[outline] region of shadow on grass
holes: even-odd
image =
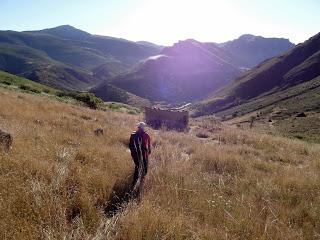
[[[112,192],[109,198],[106,202],[104,207],[104,211],[107,217],[112,217],[115,215],[124,208],[125,208],[128,203],[132,200],[137,200],[139,201],[140,194],[143,186],[143,178],[140,178],[137,182],[133,182],[133,175],[129,175],[126,179],[117,181],[114,185],[112,191]]]

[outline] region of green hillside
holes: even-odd
[[[99,98],[92,93],[87,92],[67,91],[63,91],[52,88],[42,84],[40,84],[22,77],[17,76],[6,72],[0,71],[0,87],[3,88],[25,93],[36,95],[41,95],[48,96],[54,99],[65,102],[83,105],[95,109],[106,110],[110,110],[124,112],[132,114],[138,114],[142,107],[150,105],[150,102],[144,99],[142,99],[132,94],[126,92],[111,85],[108,86],[103,94],[103,100]]]
[[[152,55],[156,54],[161,50],[154,46],[148,46],[122,39],[93,35],[69,26],[62,26],[55,28],[36,31],[23,32],[7,31],[0,31],[0,70],[4,70],[53,87],[72,90],[84,90],[97,84],[130,68],[141,60]]]
[[[118,102],[124,103],[139,107],[149,106],[151,104],[149,100],[142,98],[128,92],[113,85],[108,83],[104,83],[103,86],[99,86],[91,89],[89,90],[98,97],[102,99],[107,102],[109,101]]]
[[[35,82],[27,79],[25,78],[19,77],[6,72],[0,71],[0,86],[10,88],[19,89],[23,91],[26,91],[36,93],[41,93],[41,92],[49,94],[57,94],[58,90]]]
[[[80,69],[78,66],[72,66],[54,59],[45,52],[23,44],[20,45],[16,43],[2,43],[0,38],[0,69],[19,75],[43,84],[57,88],[64,89],[79,90],[84,89],[97,83],[100,81],[92,76],[89,71]],[[74,53],[69,53],[70,55],[74,55],[75,58],[83,59],[80,56]],[[68,59],[68,55],[63,52],[62,58]],[[33,43],[34,39],[31,40]],[[72,49],[67,50],[71,51]]]

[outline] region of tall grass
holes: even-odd
[[[320,147],[298,141],[230,128],[214,121],[195,121],[189,133],[180,133],[161,130],[157,131],[149,130],[152,138],[154,147],[150,160],[150,170],[145,180],[144,189],[139,201],[132,201],[112,218],[107,218],[103,212],[103,205],[112,193],[114,184],[126,184],[134,168],[126,145],[130,134],[141,116],[119,113],[111,111],[104,112],[67,104],[43,97],[34,96],[0,89],[0,128],[13,134],[14,140],[13,148],[10,154],[0,153],[0,239],[7,239],[316,239],[320,237]],[[104,128],[104,136],[96,137],[92,131],[98,128]],[[198,139],[196,129],[201,129],[208,137]]]

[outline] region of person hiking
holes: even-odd
[[[145,130],[146,125],[143,121],[138,124],[138,129],[134,132],[132,133],[130,137],[129,146],[131,153],[131,155],[135,165],[135,168],[133,180],[133,187],[134,187],[139,179],[140,176],[142,181],[143,179],[147,173],[148,167],[148,157],[151,153],[151,139],[147,132]]]

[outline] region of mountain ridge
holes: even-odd
[[[65,25],[41,30],[20,32],[14,31],[0,31],[0,69],[1,69],[56,88],[72,90],[85,90],[119,73],[128,69],[138,62],[146,57],[157,54],[160,50],[155,47],[146,46],[127,40],[101,36],[92,35],[69,25]],[[102,75],[106,72],[108,72],[107,76]]]
[[[283,90],[294,86],[313,79],[320,75],[320,33],[319,33],[308,40],[285,53],[263,62],[256,67],[241,76],[230,83],[222,89],[212,94],[213,95],[199,103],[198,107],[202,108],[199,112],[208,113],[212,113],[222,111],[245,102],[260,95],[264,95]]]
[[[106,96],[98,88],[115,87],[139,96],[154,101],[178,102],[193,101],[200,98],[221,87],[246,69],[243,59],[226,48],[214,43],[204,43],[191,39],[179,42],[170,47],[159,46],[145,41],[134,42],[128,40],[105,36],[93,35],[69,25],[63,25],[57,27],[40,30],[19,32],[13,31],[0,31],[0,69],[4,70],[59,89],[78,90],[94,89],[103,98],[110,100],[110,96]],[[247,36],[254,39],[258,37],[251,35]],[[128,82],[126,78],[132,79]],[[190,85],[189,89],[186,85]]]
[[[244,71],[248,69],[242,66],[248,66],[243,59],[243,58],[218,44],[214,43],[203,43],[190,38],[176,43],[169,47],[164,47],[159,55],[150,57],[146,59],[130,71],[115,77],[111,82],[116,86],[141,97],[155,101],[176,102],[187,102],[194,101],[225,85],[230,80],[240,75]],[[288,44],[283,50],[290,48],[293,44]],[[273,39],[270,41],[278,41],[278,39]]]
[[[141,97],[150,99],[156,101],[166,101],[170,102],[181,101],[189,101],[201,96],[211,89],[218,88],[223,82],[232,78],[238,74],[239,70],[219,57],[219,55],[205,48],[204,44],[190,39],[185,41],[181,41],[175,44],[171,47],[164,48],[160,54],[156,56],[150,57],[145,60],[137,67],[127,74],[116,77],[112,82],[114,85],[133,93]],[[212,81],[213,78],[219,78],[219,81]]]
[[[285,52],[296,45],[292,43],[288,40],[290,39],[273,37],[271,38],[266,38],[261,36],[257,36],[250,34],[243,34],[238,38],[233,40],[218,44],[222,48],[236,55],[241,61],[243,66],[241,67],[246,67],[251,68],[261,62],[274,56],[280,54],[278,53]]]

